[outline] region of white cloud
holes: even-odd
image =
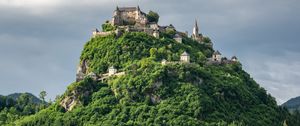
[[[265,88],[272,96],[276,97],[278,104],[281,104],[293,97],[298,96],[300,95],[300,85],[299,81],[300,75],[300,61],[296,58],[300,57],[300,53],[290,52],[286,52],[284,56],[279,56],[259,55],[256,53],[251,54],[256,57],[247,56],[248,60],[247,59],[248,63],[245,64],[247,70],[261,86]]]

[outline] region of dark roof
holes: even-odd
[[[171,28],[176,28],[171,24],[168,26]]]
[[[181,56],[189,56],[189,55],[186,51],[182,53]]]
[[[116,69],[114,68],[116,67],[113,66],[109,67],[109,69]]]
[[[230,59],[238,59],[236,58],[238,57],[234,56]]]
[[[213,53],[215,55],[221,55],[221,54],[218,50]]]
[[[121,11],[136,11],[137,9],[137,7],[118,7],[118,10]]]
[[[173,38],[182,38],[181,35],[180,35],[176,33]]]

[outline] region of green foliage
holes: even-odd
[[[159,21],[159,17],[158,13],[154,12],[150,10],[148,14],[147,13],[147,18],[149,22],[153,22],[157,23]]]
[[[46,91],[41,91],[39,95],[39,96],[43,101],[44,102],[45,102],[45,98],[47,94]]]
[[[43,109],[48,105],[45,103],[37,103],[37,102],[33,100],[33,96],[30,94],[26,93],[22,93],[20,96],[15,99],[11,98],[13,97],[4,96],[0,96],[0,125],[6,125],[16,120],[24,117],[25,116],[31,115],[34,114],[42,109]]]
[[[208,37],[203,37],[203,40],[201,40],[205,43],[212,43],[210,38]]]
[[[109,66],[114,66],[127,74],[116,77],[111,77],[104,83],[96,82],[88,78],[82,81],[74,83],[69,86],[67,91],[61,98],[75,96],[82,104],[67,112],[59,105],[61,99],[46,109],[34,115],[15,121],[14,124],[22,126],[33,125],[63,125],[67,126],[82,125],[189,125],[193,126],[202,125],[213,126],[217,125],[222,126],[240,126],[244,125],[255,126],[281,126],[286,119],[288,124],[296,122],[298,118],[289,115],[286,110],[277,106],[275,100],[262,88],[244,71],[240,63],[216,65],[208,65],[205,63],[206,59],[213,52],[212,48],[194,41],[189,38],[183,38],[183,43],[178,43],[173,40],[169,33],[165,33],[161,39],[157,39],[144,33],[134,32],[129,32],[117,38],[112,36],[92,38],[85,46],[80,57],[81,61],[86,60],[89,65],[88,71],[100,74],[106,73]],[[180,54],[186,50],[190,55],[192,63],[176,63],[179,59]],[[163,66],[159,63],[163,59],[174,62]]]
[[[116,29],[116,28],[109,23],[106,23],[102,24],[102,30],[103,32],[112,31]]]

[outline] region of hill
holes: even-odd
[[[291,111],[298,110],[300,110],[300,96],[293,98],[282,104],[282,106],[286,107],[287,108]]]
[[[274,98],[267,94],[265,90],[258,85],[247,73],[242,70],[240,64],[206,65],[204,60],[199,57],[203,56],[207,57],[212,53],[212,49],[189,39],[186,37],[182,44],[178,44],[173,40],[168,38],[162,39],[156,39],[144,33],[132,33],[126,33],[116,40],[115,36],[99,37],[91,39],[86,45],[81,56],[81,60],[88,59],[90,65],[89,70],[98,73],[104,73],[108,67],[113,65],[118,68],[128,72],[124,76],[111,78],[106,82],[98,82],[88,78],[70,85],[61,100],[43,111],[33,116],[21,120],[18,124],[22,125],[31,124],[42,124],[46,125],[50,124],[79,125],[87,124],[94,125],[149,125],[153,124],[178,125],[213,125],[220,124],[227,125],[231,123],[258,125],[281,125],[283,121],[281,110],[276,104]],[[189,51],[192,58],[193,63],[189,64],[170,64],[164,66],[160,64],[161,59],[170,57],[174,61],[178,60],[178,56],[184,51]],[[68,111],[62,107],[62,101],[67,101],[65,106],[75,106],[74,110]],[[156,50],[150,54],[150,50]]]
[[[42,102],[42,100],[41,100],[34,95],[30,93],[15,93],[7,95],[8,98],[11,98],[16,101],[20,98],[21,95],[25,94],[29,96],[33,103],[37,104],[41,104]]]
[[[93,37],[85,45],[80,57],[80,61],[78,69],[76,82],[69,85],[67,91],[56,102],[45,109],[35,114],[10,123],[22,126],[35,125],[75,126],[90,125],[118,125],[122,126],[141,125],[179,125],[188,126],[206,125],[211,126],[218,125],[222,126],[233,125],[266,126],[280,126],[284,124],[293,125],[300,124],[289,120],[290,114],[284,109],[277,105],[275,99],[254,81],[249,74],[242,69],[242,64],[235,59],[229,60],[225,57],[221,58],[221,54],[213,49],[211,40],[207,37],[198,34],[198,27],[194,28],[192,37],[175,29],[173,25],[165,26],[158,26],[155,22],[147,23],[147,17],[152,16],[141,12],[139,8],[117,8],[114,13],[114,17],[112,23],[107,22],[103,25],[103,32],[100,32],[96,29],[93,33]],[[132,11],[128,17],[123,17],[128,11]],[[135,14],[138,18],[133,19],[131,14]],[[158,21],[157,17],[154,21]]]
[[[5,96],[0,95],[0,125],[5,125],[10,123],[25,116],[31,115],[34,114],[47,106],[47,103],[44,103],[35,96],[30,93],[16,93]]]

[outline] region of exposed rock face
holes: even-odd
[[[85,76],[88,68],[88,65],[87,60],[83,60],[81,64],[78,65],[76,76],[76,82],[80,81],[80,80],[84,79]]]
[[[72,91],[71,96],[66,96],[60,103],[61,106],[67,111],[71,111],[74,107],[80,103],[81,102],[77,100],[79,99],[76,97],[76,91]]]
[[[154,91],[159,89],[162,85],[163,84],[162,81],[158,81],[154,83],[152,87],[152,93],[149,94],[150,98],[152,103],[159,103],[161,101],[160,96],[153,94]]]
[[[153,103],[159,103],[161,100],[159,96],[151,94],[150,96],[152,104]]]

